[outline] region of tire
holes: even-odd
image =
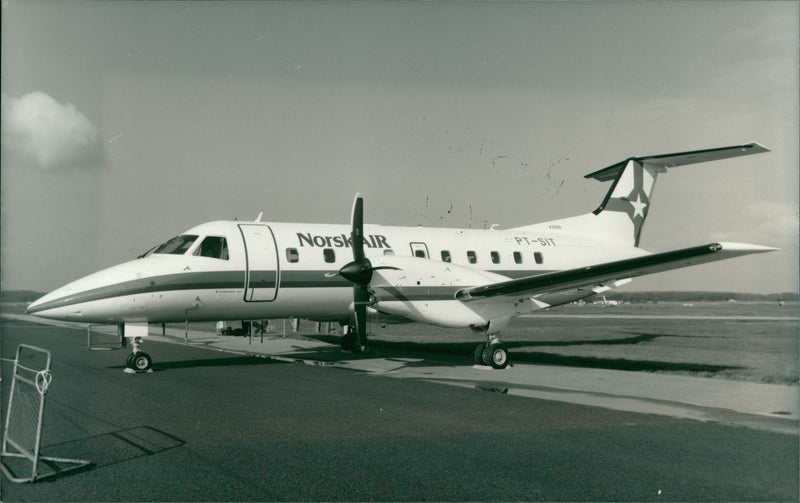
[[[127,357],[126,362],[126,368],[134,369],[133,363],[134,353],[130,353]]]
[[[489,345],[483,355],[486,363],[495,369],[505,369],[508,365],[508,353],[505,347],[501,344],[496,343]]]
[[[474,352],[474,365],[486,365],[483,359],[483,354],[486,348],[486,342],[477,346]]]
[[[354,340],[353,345],[351,349],[351,351],[355,354],[361,353],[365,351],[365,346],[361,346],[357,341],[358,340]]]
[[[348,332],[343,335],[341,341],[341,348],[346,351],[354,351],[356,344],[355,336],[352,332]]]
[[[131,359],[131,368],[138,372],[145,372],[151,369],[152,363],[152,359],[147,353],[139,352],[135,353]]]

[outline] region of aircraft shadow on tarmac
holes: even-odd
[[[167,362],[159,361],[153,363],[152,367],[153,371],[160,371],[189,368],[206,367],[223,367],[249,365],[262,365],[283,363],[278,361],[266,358],[254,356],[236,356],[238,357],[188,360],[183,360]],[[107,367],[110,369],[125,369],[124,365]]]
[[[434,362],[457,365],[471,365],[476,342],[431,342],[387,341],[373,339],[368,342],[366,351],[361,355],[346,354],[335,348],[323,351],[316,350],[308,351],[304,354],[293,354],[292,357],[324,360],[384,357],[403,357],[420,358]],[[675,362],[648,360],[634,360],[623,358],[589,357],[557,354],[533,351],[518,351],[511,353],[512,362],[532,364],[604,369],[608,370],[694,372],[714,373],[744,368],[739,366],[684,362]],[[600,340],[550,341],[504,341],[504,345],[510,349],[541,347],[565,347],[599,345],[632,345],[644,343],[665,337],[687,337],[682,335],[631,333],[635,337],[626,337]],[[341,337],[321,334],[313,334],[306,337],[338,345]]]
[[[90,464],[80,469],[64,473],[57,473],[47,480],[66,477],[91,470],[119,464],[141,457],[153,455],[182,446],[187,442],[179,438],[160,430],[147,426],[132,428],[119,430],[42,447],[43,451],[65,454],[89,460]],[[48,467],[57,472],[62,468],[56,465]]]

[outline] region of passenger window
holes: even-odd
[[[443,262],[448,262],[449,264],[452,260],[450,252],[447,250],[442,250],[441,253],[441,258]]]
[[[329,248],[324,248],[323,251],[324,259],[326,263],[334,263],[335,261],[335,252],[333,249]]]
[[[224,260],[229,260],[227,241],[225,237],[213,236],[207,236],[201,243],[199,247],[195,250],[194,255],[199,256]]]
[[[497,264],[501,263],[500,262],[500,256],[498,252],[496,251],[492,251],[491,253],[491,257],[492,263]]]
[[[187,251],[198,237],[197,235],[182,235],[173,238],[156,248],[153,252],[155,254],[169,254],[182,255]]]
[[[536,264],[543,264],[543,256],[541,252],[534,252],[534,257]]]
[[[395,252],[391,249],[386,249],[383,251],[383,255],[386,256],[396,255],[395,254]]]
[[[297,249],[295,248],[288,248],[287,247],[286,252],[287,261],[291,263],[297,263],[299,260],[299,253]]]
[[[467,251],[467,255],[468,261],[471,264],[475,264],[477,261],[477,257],[475,251]]]
[[[521,252],[517,251],[516,250],[513,254],[514,260],[516,264],[521,264],[523,260],[523,258]]]
[[[415,253],[415,257],[422,258],[426,258],[426,255],[424,250],[423,250],[417,249],[419,250],[415,250],[414,255]]]

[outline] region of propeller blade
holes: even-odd
[[[365,258],[363,240],[363,199],[361,195],[357,193],[354,201],[351,218],[352,228],[351,235],[353,255],[355,262],[360,262]]]
[[[366,285],[354,283],[354,306],[355,318],[356,340],[356,351],[359,351],[366,346],[367,336],[367,305],[369,304],[370,294]]]
[[[351,236],[353,255],[353,261],[342,267],[339,271],[340,275],[353,283],[354,307],[354,320],[355,338],[353,350],[360,353],[366,345],[367,335],[367,307],[370,299],[369,284],[372,278],[373,270],[370,260],[364,255],[363,226],[363,197],[357,193],[354,201],[351,218],[352,229]]]

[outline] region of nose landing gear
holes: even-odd
[[[140,350],[140,346],[142,342],[142,337],[129,337],[133,351],[127,356],[125,372],[128,373],[137,373],[152,372],[152,358],[146,353]]]

